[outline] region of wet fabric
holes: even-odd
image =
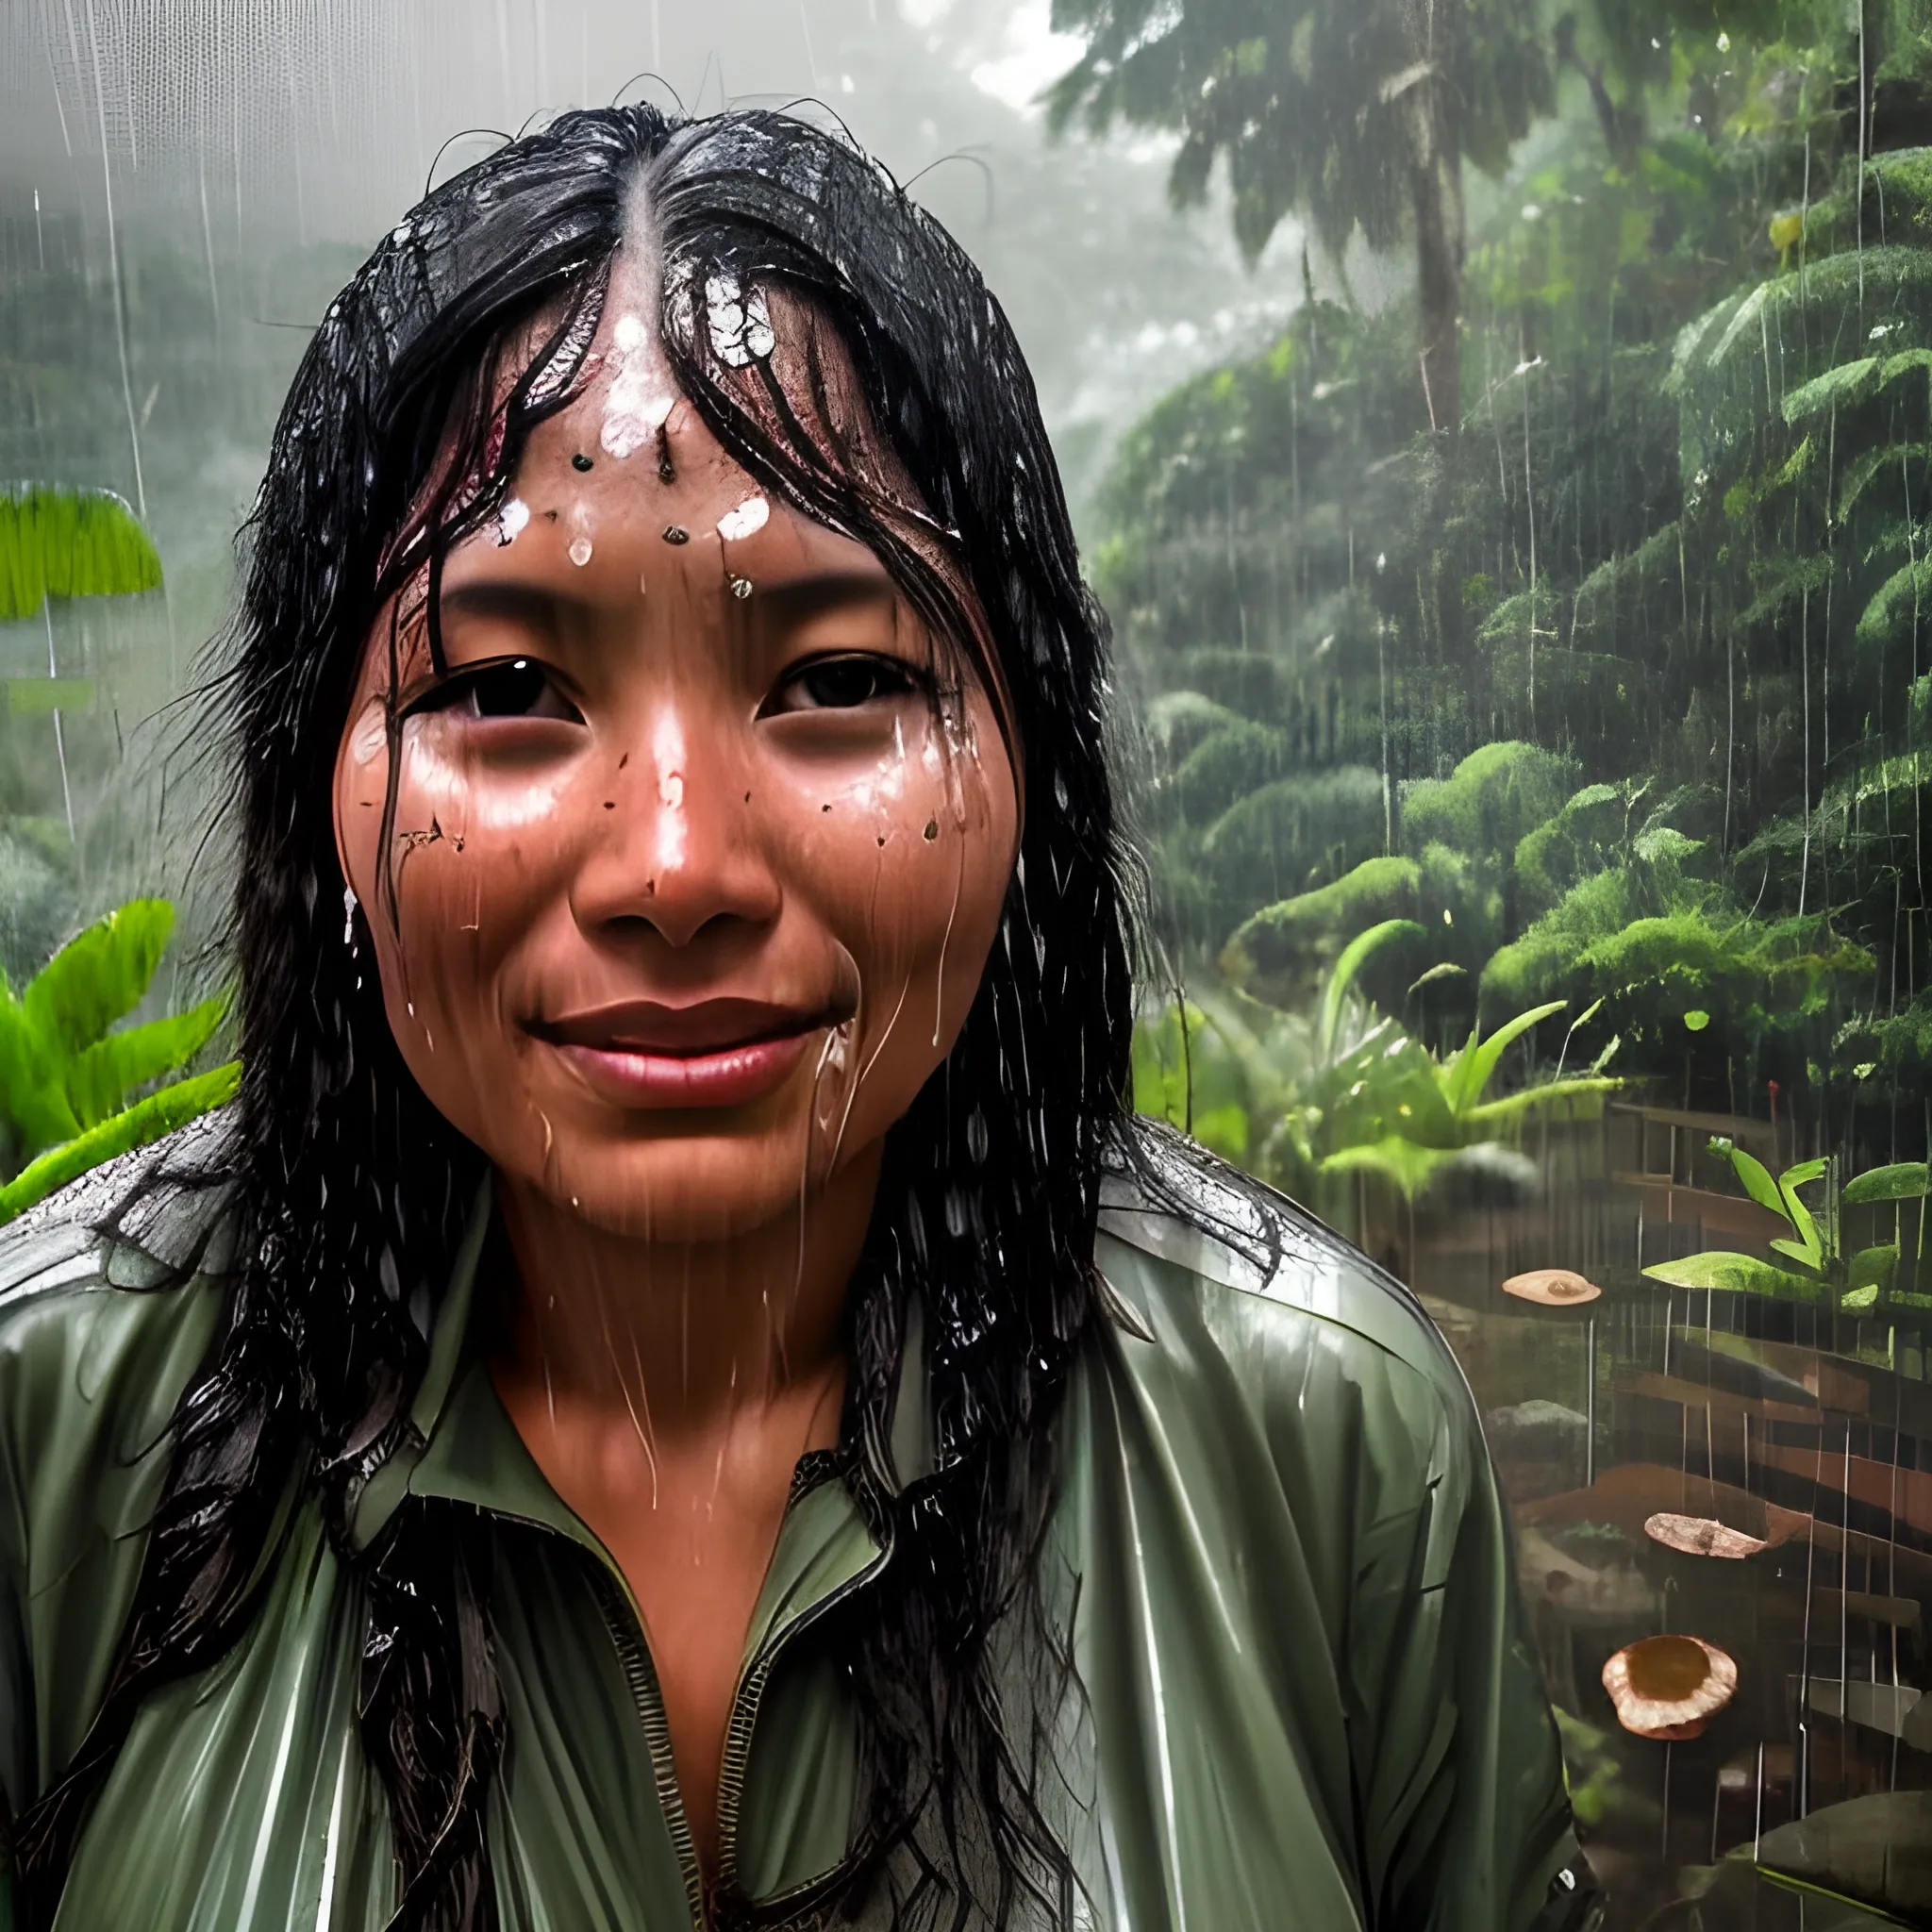
[[[1440,1932],[1568,1932],[1590,1922],[1589,1882],[1572,1837],[1555,1732],[1519,1622],[1503,1514],[1467,1390],[1444,1345],[1407,1292],[1285,1205],[1192,1175],[1231,1239],[1215,1241],[1117,1178],[1096,1244],[1111,1311],[1076,1365],[1061,1424],[1063,1472],[1045,1591],[1068,1628],[1078,1682],[1055,1714],[1057,1813],[1085,1886],[1075,1923],[1107,1932],[1440,1927]],[[508,1740],[489,1808],[490,1849],[505,1932],[675,1931],[705,1919],[647,1647],[622,1574],[537,1471],[472,1349],[471,1290],[486,1202],[441,1308],[414,1418],[422,1440],[368,1485],[350,1539],[367,1549],[409,1510],[466,1512],[479,1541]],[[98,1706],[141,1563],[143,1524],[164,1479],[166,1421],[217,1325],[227,1244],[217,1208],[185,1196],[150,1214],[140,1245],[91,1231],[114,1196],[97,1177],[0,1236],[0,1782],[16,1819],[74,1758]],[[396,1903],[385,1790],[360,1748],[355,1716],[364,1621],[355,1561],[305,1503],[279,1550],[259,1615],[217,1666],[157,1693],[140,1711],[79,1838],[56,1930],[378,1932]],[[719,1924],[747,1909],[814,1925],[841,1890],[859,1773],[851,1713],[826,1632],[891,1562],[828,1455],[802,1462],[747,1644],[721,1782]],[[892,1446],[902,1482],[917,1483],[929,1455],[916,1336],[903,1375]],[[200,1257],[186,1283],[156,1289],[158,1259]],[[1262,1233],[1280,1258],[1264,1273],[1242,1233]],[[876,1899],[855,1923],[887,1923]]]

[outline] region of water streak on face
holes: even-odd
[[[991,701],[958,651],[932,637],[874,554],[776,501],[727,456],[691,408],[658,409],[658,353],[626,326],[624,345],[599,340],[600,375],[574,406],[538,428],[512,481],[527,519],[500,517],[447,558],[441,618],[449,678],[433,675],[420,615],[402,623],[392,849],[380,850],[391,771],[389,612],[373,628],[336,771],[336,823],[345,874],[370,918],[390,1021],[411,1071],[438,1108],[508,1176],[610,1231],[683,1241],[771,1224],[832,1170],[874,1150],[958,1037],[992,941],[1017,843],[1016,787]],[[606,332],[653,309],[631,267],[620,264]],[[672,463],[627,461],[638,421],[663,429]]]

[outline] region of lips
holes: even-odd
[[[819,1035],[850,1016],[827,1009],[808,1010],[746,999],[720,998],[674,1007],[653,1002],[629,1002],[532,1024],[528,1030],[557,1051],[601,1098],[624,1108],[722,1108],[750,1105],[781,1088]]]

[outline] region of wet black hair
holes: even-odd
[[[1074,1874],[1043,1804],[1056,1698],[1072,1674],[1042,1607],[1038,1561],[1056,1483],[1053,1424],[1071,1363],[1101,1305],[1092,1252],[1101,1171],[1124,1138],[1132,1013],[1130,896],[1108,777],[1107,625],[1079,576],[1073,533],[1028,372],[1003,311],[959,247],[848,139],[787,114],[747,110],[686,121],[641,106],[565,114],[436,189],[381,242],[317,329],[287,401],[250,530],[236,658],[218,692],[234,755],[235,949],[245,1072],[227,1163],[241,1241],[219,1336],[175,1412],[174,1458],[101,1719],[67,1777],[19,1825],[15,1857],[35,1921],[50,1920],[76,1830],[137,1704],[158,1685],[217,1658],[251,1616],[292,1493],[318,1485],[368,1607],[360,1732],[390,1790],[404,1926],[485,1932],[498,1923],[483,1816],[503,1738],[477,1541],[450,1507],[410,1502],[372,1551],[355,1552],[344,1527],[372,1473],[405,1442],[432,1322],[485,1161],[431,1107],[402,1064],[372,971],[343,944],[344,886],[332,832],[331,774],[365,641],[390,594],[427,573],[432,629],[441,556],[499,506],[529,429],[578,392],[614,259],[641,206],[662,260],[662,340],[682,391],[726,448],[771,491],[874,549],[934,625],[970,652],[990,640],[1024,787],[1024,834],[992,952],[958,1044],[889,1136],[874,1217],[849,1298],[850,1370],[842,1433],[848,1480],[893,1549],[867,1614],[841,1630],[859,1707],[862,1787],[845,1906],[884,1892],[902,1925],[1069,1924]],[[891,1476],[891,1407],[915,1306],[929,1364],[937,1469],[900,1493]],[[768,293],[806,318],[803,382],[776,378],[758,318]],[[1046,1691],[1023,1709],[993,1669],[1015,1632]],[[863,423],[840,428],[836,379],[855,384]]]

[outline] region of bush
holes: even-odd
[[[1575,787],[1575,766],[1568,758],[1524,741],[1507,741],[1484,744],[1462,760],[1448,779],[1416,781],[1405,789],[1402,806],[1402,842],[1407,850],[1417,851],[1433,840],[1475,857],[1512,852],[1526,834],[1554,816]]]

